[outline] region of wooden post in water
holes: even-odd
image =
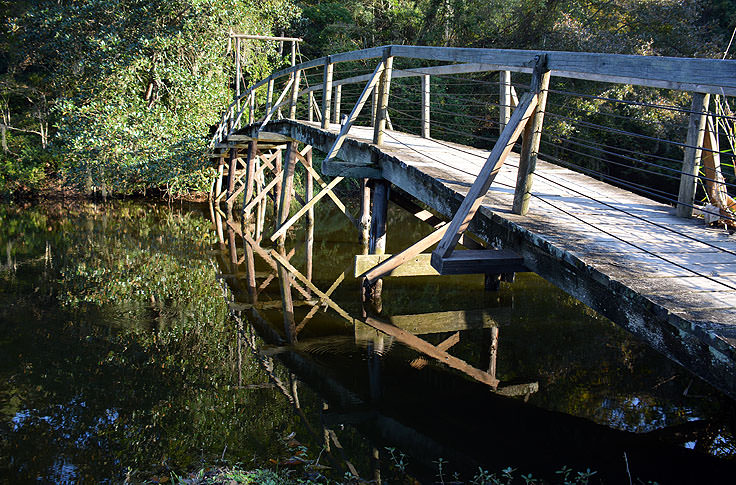
[[[335,86],[335,100],[334,113],[333,122],[338,124],[340,123],[341,97],[342,85]]]
[[[323,87],[321,128],[325,129],[329,127],[330,120],[332,91],[333,73],[334,66],[331,62],[331,56],[326,56],[323,76]]]
[[[550,72],[547,68],[547,56],[542,54],[535,68],[535,76],[529,89],[539,93],[538,102],[524,128],[521,151],[512,211],[513,213],[524,215],[528,212],[530,202],[533,179],[540,144],[550,77]]]
[[[370,238],[369,249],[371,254],[385,254],[387,229],[387,217],[390,183],[382,179],[376,179],[373,186],[372,209]],[[379,279],[372,284],[368,284],[366,289],[367,297],[373,304],[376,311],[380,312],[381,308],[382,279]]]
[[[255,139],[249,142],[248,147],[246,166],[246,175],[245,182],[246,186],[244,198],[244,206],[249,203],[253,195],[256,159],[258,151],[257,142]],[[250,213],[243,213],[243,225],[250,217]]]
[[[283,156],[283,152],[281,148],[278,148],[274,162],[275,172],[274,176],[277,180],[275,188],[275,194],[273,215],[274,227],[274,231],[276,231],[280,224],[278,216],[278,208],[281,198],[283,178],[282,180],[283,164],[282,160]]]
[[[287,144],[286,160],[284,162],[282,183],[278,211],[278,216],[279,226],[285,223],[289,216],[291,202],[293,189],[293,182],[296,160],[297,142],[292,141]],[[284,233],[279,239],[279,245],[283,246],[285,242],[286,234]]]
[[[305,247],[306,259],[306,266],[305,275],[308,280],[312,281],[313,263],[314,227],[315,222],[314,217],[314,209],[311,207],[307,213],[307,226]],[[313,197],[313,177],[310,171],[306,170],[305,193],[304,200],[308,203]],[[312,160],[313,151],[311,145],[304,155],[306,162],[309,167],[313,167]]]
[[[677,211],[677,216],[688,218],[692,216],[696,188],[704,138],[710,94],[693,93],[686,143],[679,189]]]
[[[500,71],[499,82],[499,133],[502,133],[511,116],[511,75],[510,71]]]
[[[214,199],[216,202],[219,201],[219,197],[222,193],[222,189],[224,174],[225,157],[226,153],[225,150],[221,150],[219,154],[218,161],[218,171],[216,180],[215,185],[214,195]]]
[[[228,188],[226,197],[228,198],[227,205],[228,214],[231,213],[234,200],[230,200],[231,195],[235,192],[236,173],[238,162],[238,151],[235,147],[229,150],[229,160],[228,183]]]
[[[287,144],[286,160],[284,161],[283,178],[280,201],[278,209],[278,220],[280,225],[288,220],[293,189],[293,182],[296,160],[297,142],[292,141]],[[294,317],[292,296],[291,293],[291,281],[292,275],[282,264],[278,264],[278,269],[282,302],[282,307],[284,319],[284,327],[287,338],[291,343],[296,342],[296,325]],[[286,257],[285,246],[286,233],[284,233],[278,240],[278,251],[281,256]]]
[[[422,103],[421,136],[424,138],[430,138],[430,75],[423,75],[421,79]]]

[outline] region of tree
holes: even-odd
[[[288,27],[300,12],[287,0],[217,2],[209,0],[174,0],[166,2],[151,0],[74,0],[58,1],[44,0],[19,11],[9,22],[6,30],[12,33],[14,40],[4,75],[3,94],[12,95],[11,86],[27,85],[40,95],[27,104],[14,103],[14,108],[27,114],[40,98],[48,101],[37,117],[47,124],[50,118],[55,129],[50,138],[47,130],[41,129],[42,146],[49,139],[67,182],[88,188],[127,193],[161,187],[172,193],[202,189],[207,179],[203,150],[208,129],[231,96],[232,62],[226,54],[229,29],[265,34]],[[280,63],[272,48],[246,63],[246,72],[259,75]]]

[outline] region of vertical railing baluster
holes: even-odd
[[[334,113],[333,122],[338,124],[340,123],[341,109],[341,103],[342,85],[337,85],[335,89]]]
[[[421,136],[425,138],[430,138],[430,75],[423,75],[421,79],[422,107],[422,112],[421,121],[422,127],[421,132]]]
[[[294,74],[294,81],[292,87],[290,102],[289,119],[296,119],[297,103],[300,82],[302,71],[298,69]]]
[[[500,71],[499,82],[499,133],[502,133],[511,116],[511,75],[510,71]]]
[[[321,128],[325,129],[329,128],[331,105],[333,70],[334,66],[331,62],[331,56],[326,56],[323,74],[323,86],[322,109],[322,115]]]

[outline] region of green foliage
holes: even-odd
[[[298,9],[288,0],[217,2],[209,0],[177,0],[166,2],[143,0],[110,1],[100,0],[58,2],[47,0],[29,6],[8,21],[17,45],[10,58],[6,87],[23,83],[36,87],[51,99],[48,115],[56,129],[51,141],[55,156],[62,161],[62,172],[69,182],[80,187],[126,193],[136,192],[151,187],[164,188],[173,193],[204,189],[210,176],[202,155],[210,125],[217,121],[220,110],[231,98],[230,84],[234,76],[231,58],[227,55],[229,30],[268,34],[275,29],[284,29],[299,14]],[[252,55],[253,63],[246,62],[245,73],[259,77],[279,64],[271,45],[264,55]]]

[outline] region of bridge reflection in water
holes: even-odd
[[[627,482],[629,470],[635,478],[663,483],[714,480],[736,470],[729,460],[704,454],[718,441],[734,443],[726,423],[701,418],[703,413],[662,381],[679,371],[609,323],[535,277],[525,276],[498,292],[486,292],[482,277],[455,277],[449,282],[418,277],[387,280],[381,299],[370,299],[356,273],[353,255],[363,250],[334,211],[321,210],[274,248],[262,243],[262,228],[269,223],[266,212],[244,224],[211,205],[210,212],[218,240],[219,279],[239,330],[239,351],[251,353],[278,392],[290,401],[308,436],[297,437],[323,449],[321,462],[333,468],[340,477],[345,473],[371,480],[391,479],[391,448],[409,454],[409,472],[422,481],[435,481],[439,458],[467,479],[481,467],[495,472],[510,466],[538,477],[556,478],[555,472],[565,466],[595,470],[606,483]],[[407,212],[389,211],[390,224],[404,228],[407,242],[420,230]],[[321,402],[321,410],[305,410],[299,400],[305,391]],[[627,345],[632,355],[628,362],[621,358]],[[646,406],[630,405],[640,399]],[[680,375],[675,382],[688,382]],[[405,242],[397,235],[397,246]]]

